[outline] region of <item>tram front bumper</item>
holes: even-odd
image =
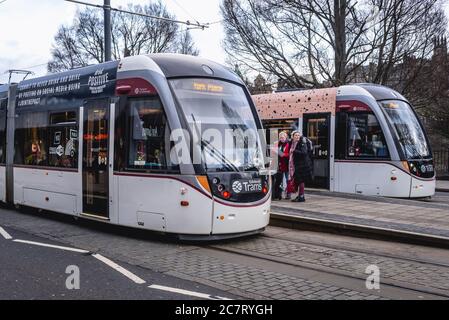
[[[436,180],[423,181],[412,177],[411,188],[411,192],[410,197],[413,198],[422,198],[431,197],[435,195],[436,185]]]
[[[243,233],[263,229],[269,224],[271,199],[268,200],[260,204],[252,206],[234,205],[227,204],[214,201],[214,211],[213,220],[212,235],[217,235]]]

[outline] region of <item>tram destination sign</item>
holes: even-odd
[[[115,61],[78,69],[34,79],[27,80],[22,82],[18,85],[17,102],[17,108],[25,107],[42,106],[61,103],[61,100],[76,100],[85,99],[91,97],[100,97],[114,94],[118,63],[119,62]]]

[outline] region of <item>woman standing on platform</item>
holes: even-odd
[[[312,161],[310,157],[310,151],[312,147],[310,140],[305,137],[298,131],[294,131],[292,134],[292,140],[290,148],[289,180],[289,192],[294,193],[299,190],[298,197],[291,201],[295,202],[305,202],[305,183],[312,181]]]
[[[285,132],[281,132],[279,135],[279,140],[276,145],[278,160],[278,169],[275,178],[273,192],[273,200],[282,200],[282,190],[281,186],[283,185],[284,177],[288,185],[289,172],[290,144],[288,138],[288,134]],[[290,195],[287,190],[286,195],[286,200],[290,199]]]

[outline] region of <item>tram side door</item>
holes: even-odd
[[[87,101],[84,107],[83,118],[83,153],[82,157],[83,161],[82,166],[83,202],[83,214],[97,217],[107,219],[109,218],[109,150],[109,134],[110,130],[109,111],[110,106],[109,99],[104,99],[100,100],[95,100]]]
[[[312,162],[313,160],[313,181],[310,187],[315,188],[326,189],[330,189],[330,121],[331,113],[321,113],[319,114],[305,114],[303,117],[303,133],[312,141],[313,145]]]

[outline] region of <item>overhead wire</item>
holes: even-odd
[[[108,8],[112,11],[124,13],[141,16],[154,19],[172,22],[174,23],[183,24],[190,26],[194,26],[199,27],[203,29],[208,28],[208,26],[204,24],[202,24],[198,22],[192,22],[188,20],[186,21],[178,20],[170,18],[158,16],[151,15],[143,13],[135,12],[128,10],[111,7]],[[104,9],[104,5],[98,5],[85,2],[76,0],[64,0],[64,1],[82,5],[90,6]]]
[[[176,1],[178,0],[172,0],[173,2],[174,3],[189,16],[198,24],[200,24],[198,20],[189,12],[182,6]]]

